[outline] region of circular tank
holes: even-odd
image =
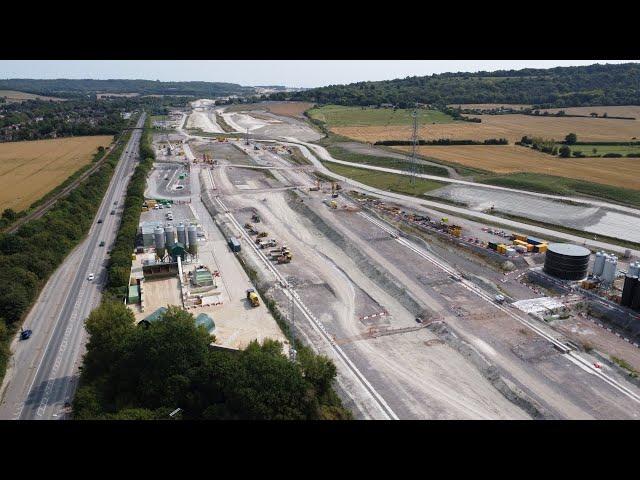
[[[606,258],[605,253],[601,251],[598,251],[595,256],[595,259],[593,269],[593,274],[597,276],[601,276],[603,271],[605,258]]]
[[[165,233],[166,243],[166,247],[169,249],[173,247],[175,243],[175,236],[174,231],[172,226],[168,225],[164,228]]]
[[[187,234],[189,246],[190,248],[194,248],[197,247],[197,229],[196,225],[189,225],[187,229]]]
[[[572,244],[552,243],[548,247],[545,257],[544,270],[547,273],[557,278],[565,280],[580,280],[586,277],[590,255],[590,251],[584,247]]]
[[[165,238],[164,229],[160,226],[159,226],[155,228],[154,233],[155,247],[157,251],[164,249],[165,245]]]
[[[184,244],[182,245],[187,245],[186,232],[185,226],[182,222],[177,225],[176,231],[177,229],[177,236],[178,242]]]

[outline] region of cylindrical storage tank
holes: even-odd
[[[636,281],[630,306],[632,309],[637,311],[640,310],[640,281]]]
[[[188,241],[190,249],[197,249],[197,229],[196,225],[189,225],[187,229],[187,233]],[[195,250],[194,252],[191,253],[195,253]]]
[[[166,225],[164,231],[165,231],[166,247],[166,248],[170,249],[171,248],[175,245],[175,235],[173,227],[170,225]]]
[[[601,276],[603,271],[604,266],[605,256],[604,252],[600,251],[598,251],[595,255],[595,259],[593,267],[593,274],[597,276]]]
[[[185,226],[182,222],[177,225],[177,238],[179,243],[181,243],[186,246],[187,245],[186,232]]]
[[[613,255],[605,260],[602,276],[601,277],[603,282],[609,284],[613,283],[616,275],[617,265],[617,260]]]
[[[165,247],[165,237],[164,230],[161,226],[157,226],[155,230],[154,231],[154,240],[156,251],[160,251],[164,249]]]
[[[630,307],[632,302],[633,296],[637,287],[638,283],[638,276],[632,276],[626,275],[621,300],[621,305],[626,307]]]
[[[628,276],[632,276],[630,277],[637,276],[635,277],[640,276],[640,262],[634,262],[629,265],[628,272]]]
[[[581,246],[570,244],[554,243],[549,245],[545,255],[544,271],[549,274],[555,277],[566,280],[580,280],[586,277],[589,262],[590,254],[589,250]]]

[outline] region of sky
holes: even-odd
[[[246,86],[269,85],[283,85],[288,87],[307,88],[336,84],[352,83],[360,81],[387,80],[409,76],[420,76],[446,72],[462,72],[491,71],[503,69],[548,68],[559,66],[590,65],[596,63],[622,63],[639,60],[420,60],[212,60],[31,60],[0,60],[0,78],[13,78],[124,79],[142,79],[168,81],[211,81],[237,83]]]

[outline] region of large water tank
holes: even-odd
[[[634,276],[626,275],[621,300],[621,305],[627,307],[631,307],[633,297],[638,284],[638,277]]]
[[[157,226],[154,231],[154,240],[156,251],[160,251],[164,249],[165,247],[165,237],[164,230],[161,226]]]
[[[601,276],[604,268],[604,262],[606,258],[606,254],[602,251],[598,251],[595,255],[595,259],[593,267],[593,274],[599,277]]]
[[[591,252],[587,249],[581,246],[571,244],[555,243],[551,243],[548,247],[545,257],[544,270],[547,273],[555,277],[566,280],[580,280],[586,277]]]
[[[189,225],[187,231],[188,241],[190,249],[194,250],[197,249],[197,229],[196,225]]]
[[[601,277],[603,282],[609,284],[613,283],[616,275],[617,265],[617,259],[615,256],[611,256],[605,260],[603,272]]]
[[[169,225],[166,225],[164,231],[165,231],[166,245],[167,248],[170,249],[175,245],[175,235],[174,231],[173,226]]]
[[[640,276],[640,262],[636,261],[637,262],[633,262],[629,265],[628,272],[628,276],[632,276],[630,277],[636,276],[636,277]]]
[[[178,242],[186,246],[187,244],[186,231],[184,223],[180,222],[177,226],[177,236]]]

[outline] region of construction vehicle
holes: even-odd
[[[256,213],[255,212],[252,216],[252,220],[256,223],[259,223],[261,221],[259,215]]]
[[[287,255],[283,255],[277,258],[277,263],[279,264],[290,263],[292,259],[291,253]]]
[[[250,302],[253,307],[258,307],[260,304],[259,298],[254,289],[252,288],[248,289],[246,293],[246,297]]]
[[[258,233],[258,237],[261,238],[267,237],[268,236],[268,232],[263,232],[265,231]]]
[[[329,205],[330,205],[330,208],[335,209],[337,209],[337,203],[335,201],[331,201]],[[337,197],[337,194],[336,195]]]

